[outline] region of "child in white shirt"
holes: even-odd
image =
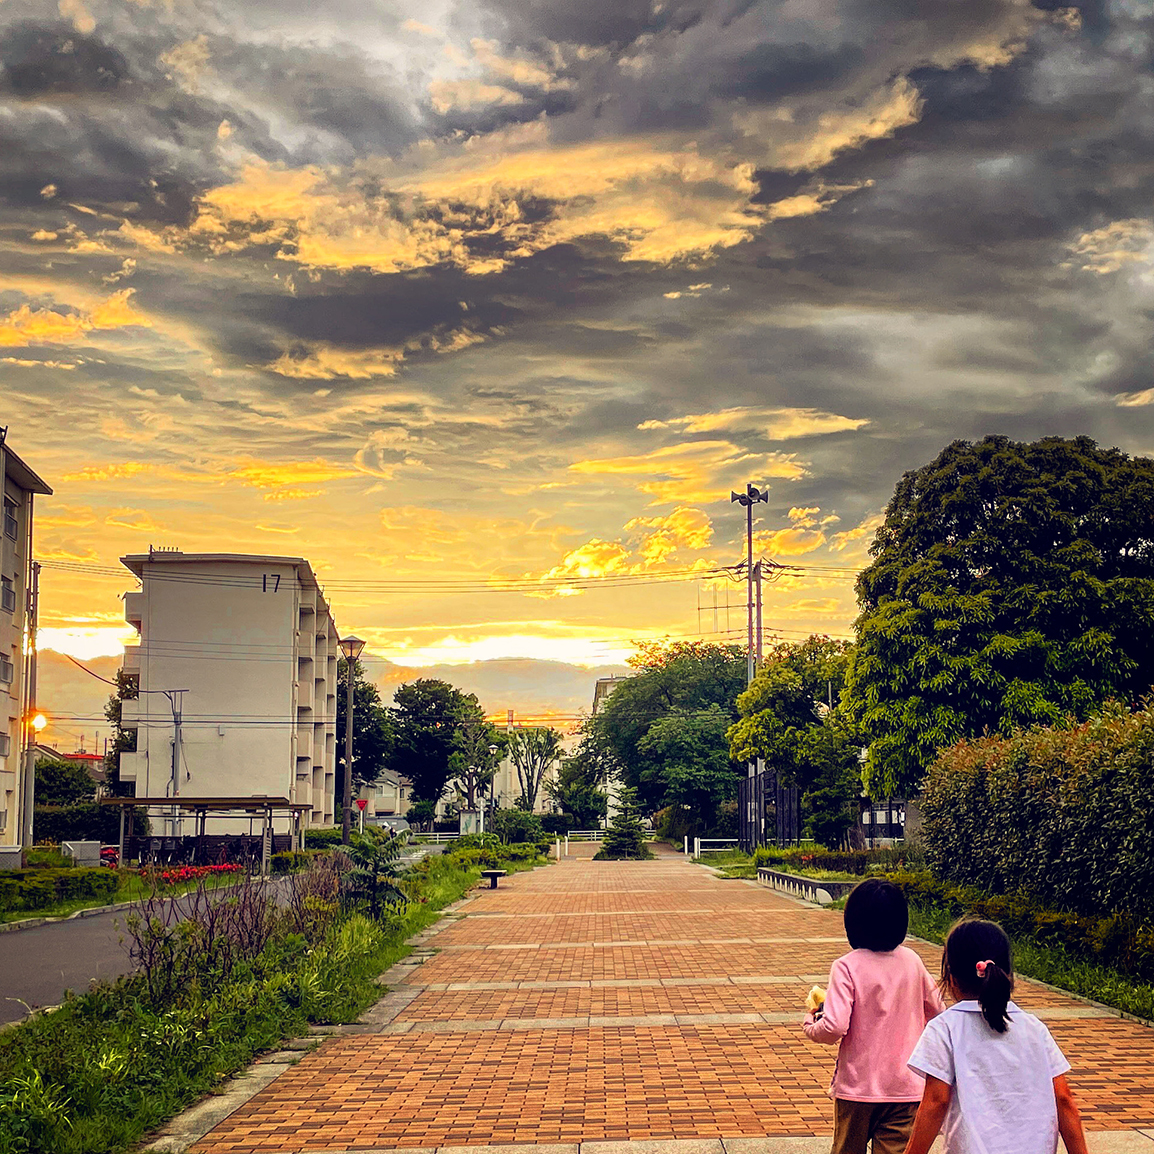
[[[1080,1115],[1064,1075],[1071,1068],[1044,1024],[1012,1003],[1013,974],[1009,939],[996,923],[968,918],[956,924],[948,935],[942,958],[942,986],[957,1002],[927,1024],[908,1062],[911,1069],[925,1077],[925,1088],[905,1154],[926,1154],[944,1124],[946,1154],[1056,1154],[1059,1132],[1070,1154],[1087,1154]]]

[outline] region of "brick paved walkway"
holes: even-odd
[[[477,891],[423,943],[401,984],[356,1027],[331,1039],[288,1069],[193,1148],[204,1154],[405,1149],[559,1143],[555,1154],[575,1152],[577,1143],[650,1140],[647,1149],[723,1154],[754,1153],[772,1150],[819,1151],[832,1128],[832,1106],[826,1094],[835,1050],[807,1042],[798,1025],[805,992],[846,949],[839,914],[808,908],[749,883],[724,880],[673,855],[648,863],[595,863],[580,857],[504,880],[498,891]],[[1028,982],[1019,983],[1018,1002],[1044,1018],[1074,1065],[1072,1080],[1089,1130],[1116,1132],[1096,1135],[1091,1150],[1154,1150],[1154,1031]],[[936,973],[938,949],[911,942]]]

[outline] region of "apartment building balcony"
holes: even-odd
[[[145,606],[145,595],[143,591],[126,593],[124,596],[125,616],[126,621],[140,633],[142,629],[142,623]]]
[[[121,672],[125,674],[139,676],[141,669],[141,662],[140,647],[135,645],[125,646],[123,659],[121,665]]]
[[[150,716],[147,702],[140,698],[122,700],[121,705],[121,727],[126,729],[137,728],[142,720],[148,720]]]
[[[120,781],[125,782],[136,782],[144,778],[146,774],[145,755],[144,750],[135,752],[121,752],[120,757]]]
[[[305,710],[311,711],[314,705],[313,690],[313,681],[311,678],[297,681],[297,705],[298,711]]]

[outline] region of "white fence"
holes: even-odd
[[[566,836],[567,840],[577,841],[598,842],[603,841],[606,830],[597,829],[599,830],[571,830]]]
[[[739,842],[737,837],[730,838],[707,839],[699,838],[694,838],[693,845],[694,852],[693,856],[699,858],[705,853],[721,853],[738,848]],[[688,837],[685,842],[688,843]]]

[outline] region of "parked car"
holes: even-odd
[[[405,818],[391,815],[379,815],[369,820],[380,828],[386,830],[391,830],[396,833],[408,832],[411,828],[409,823]]]

